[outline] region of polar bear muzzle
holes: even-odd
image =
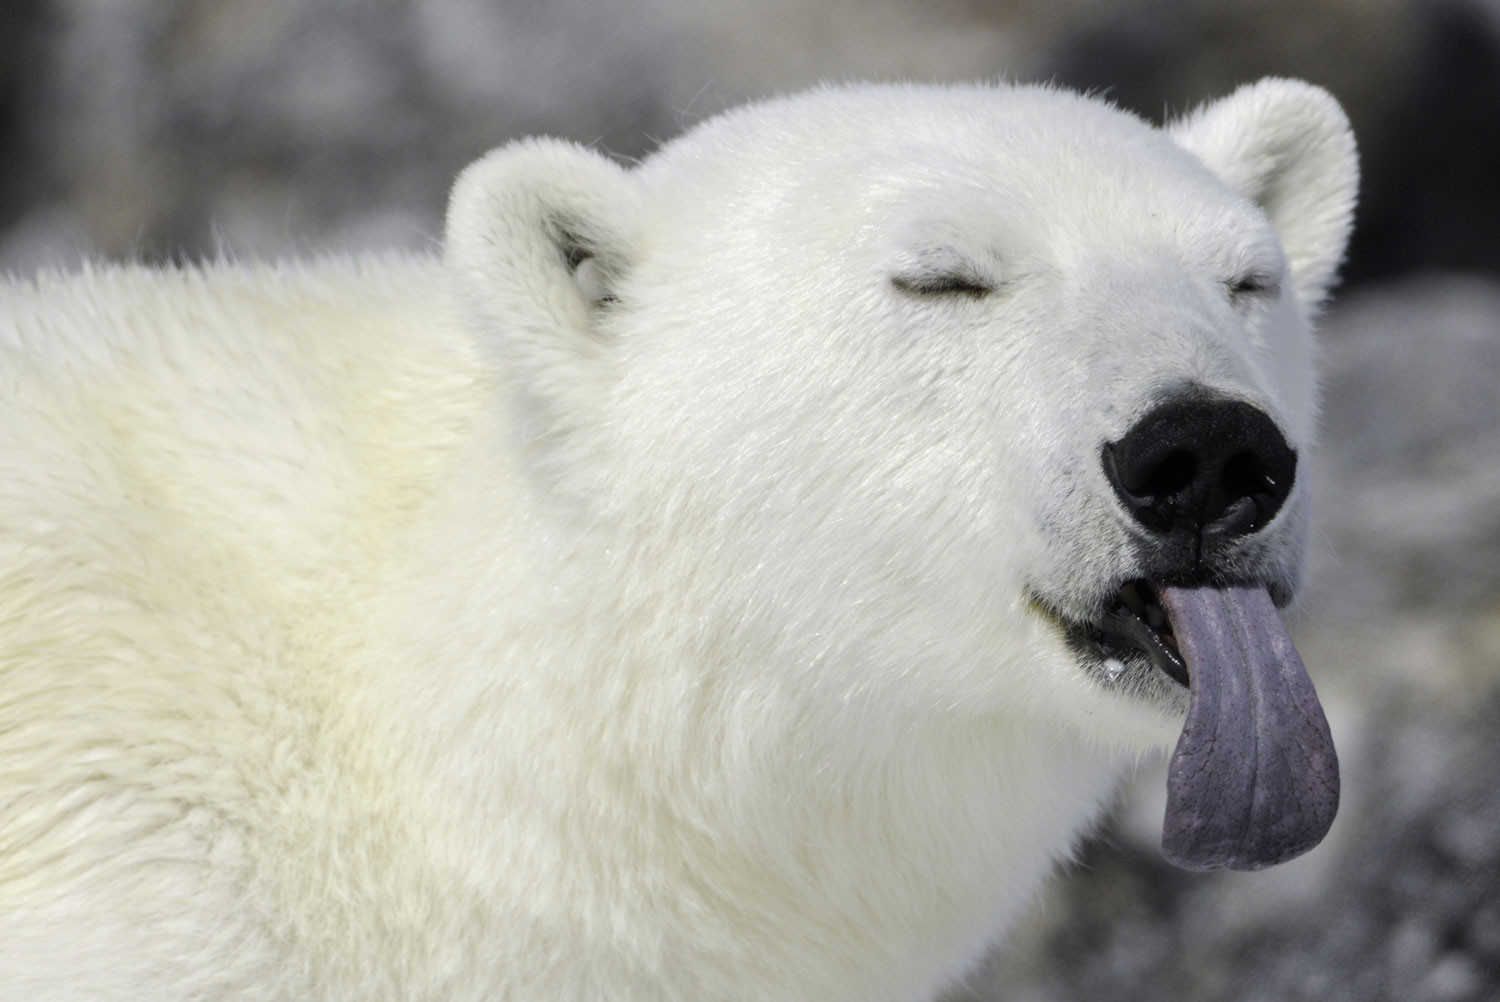
[[[1162,565],[1194,569],[1183,581],[1133,581],[1122,588],[1104,629],[1117,643],[1142,649],[1161,670],[1190,689],[1189,712],[1170,765],[1162,854],[1186,869],[1260,869],[1298,856],[1320,842],[1333,822],[1339,799],[1338,763],[1327,722],[1310,680],[1263,583],[1204,583],[1202,570],[1238,538],[1259,532],[1275,518],[1292,490],[1297,457],[1273,421],[1250,403],[1199,396],[1178,398],[1151,411],[1118,441],[1105,445],[1100,459],[1106,476],[1125,509],[1146,533]]]

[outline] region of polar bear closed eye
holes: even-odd
[[[929,998],[973,964],[1102,810],[1122,766],[1146,748],[1174,747],[1163,851],[1182,866],[1260,868],[1312,848],[1337,809],[1337,762],[1314,692],[1277,616],[1302,582],[1315,385],[1309,330],[1343,255],[1357,182],[1353,138],[1333,99],[1306,84],[1268,79],[1159,130],[1104,103],[1048,87],[852,86],[750,106],[703,123],[632,169],[570,144],[536,139],[499,149],[467,169],[454,186],[442,259],[397,257],[171,271],[96,266],[2,286],[0,421],[0,995],[7,998],[864,1000]]]

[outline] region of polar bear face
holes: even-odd
[[[662,573],[715,584],[684,599],[686,620],[736,617],[757,659],[794,674],[833,703],[1040,715],[1127,746],[1161,741],[1179,719],[1187,691],[1143,653],[1118,656],[1090,639],[1130,581],[1251,582],[1285,605],[1300,583],[1309,499],[1299,476],[1263,525],[1184,555],[1166,552],[1111,483],[1102,455],[1162,406],[1181,400],[1240,402],[1264,417],[1295,457],[1308,454],[1316,408],[1309,322],[1330,284],[1347,236],[1357,170],[1346,120],[1328,95],[1308,86],[1273,80],[1240,91],[1163,131],[1099,102],[1049,88],[837,88],[745,109],[703,124],[630,171],[564,143],[527,143],[493,153],[459,180],[450,214],[449,255],[474,326],[511,377],[517,426],[539,490],[583,525],[615,525]]]

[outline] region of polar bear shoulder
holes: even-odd
[[[475,421],[485,372],[448,317],[440,271],[431,260],[394,257],[281,265],[216,265],[176,270],[105,266],[0,285],[0,618],[4,625],[0,822],[0,969],[36,975],[15,997],[46,997],[64,978],[79,996],[120,993],[150,972],[179,967],[185,991],[231,991],[267,978],[247,970],[274,931],[235,923],[257,898],[282,896],[300,880],[339,881],[336,873],[296,874],[301,847],[317,847],[321,867],[379,830],[335,821],[360,780],[344,763],[353,755],[325,712],[365,648],[361,603],[382,581],[403,528],[419,517]],[[180,960],[227,950],[221,980],[190,981],[203,967]],[[108,958],[96,972],[79,957]],[[163,922],[181,937],[163,941]]]

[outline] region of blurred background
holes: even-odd
[[[490,147],[526,133],[560,134],[632,159],[709,114],[745,99],[847,78],[1049,80],[1095,90],[1155,121],[1265,74],[1299,76],[1329,87],[1348,108],[1361,141],[1364,191],[1344,286],[1322,327],[1326,402],[1311,585],[1291,624],[1327,707],[1343,762],[1345,803],[1329,841],[1302,860],[1261,874],[1193,875],[1170,869],[1157,854],[1164,789],[1162,763],[1143,763],[1112,818],[1045,894],[1024,926],[951,1000],[1321,1000],[1439,1002],[1500,1000],[1500,228],[1500,0],[341,0],[4,0],[0,5],[0,270],[23,273],[100,256],[158,262],[436,245],[447,186],[457,169]]]

